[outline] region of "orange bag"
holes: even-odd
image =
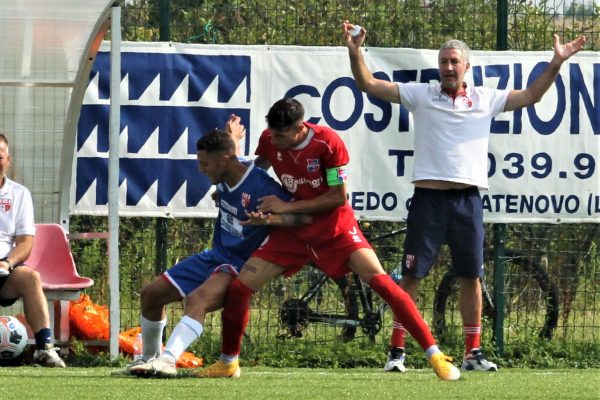
[[[88,295],[82,294],[78,300],[70,301],[69,316],[69,323],[71,334],[74,338],[85,340],[109,340],[109,312],[107,307],[96,304],[91,301]]]
[[[119,348],[122,353],[130,355],[138,354],[142,354],[142,342],[140,337],[141,331],[141,327],[135,327],[119,334]]]
[[[194,355],[193,353],[188,352],[184,352],[176,362],[176,368],[198,368],[203,366],[203,359]]]
[[[143,344],[140,337],[141,331],[141,327],[135,327],[119,334],[119,348],[122,353],[130,355],[141,354]],[[192,352],[184,352],[176,362],[176,368],[197,368],[203,366],[203,359],[194,355]]]

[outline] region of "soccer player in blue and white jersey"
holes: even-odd
[[[235,144],[226,131],[215,129],[197,141],[197,155],[200,172],[207,176],[216,187],[219,212],[214,229],[212,248],[194,255],[177,264],[142,289],[141,298],[141,318],[143,353],[141,359],[114,373],[147,376],[169,377],[176,375],[176,361],[190,344],[202,334],[205,315],[222,307],[229,286],[248,257],[266,238],[269,228],[266,224],[254,225],[245,224],[256,209],[261,198],[272,194],[289,201],[289,194],[263,170],[253,164],[247,165],[237,158]],[[185,299],[185,314],[175,327],[164,349],[161,354],[162,335],[166,322],[165,305]],[[281,215],[268,218],[268,225],[295,225],[310,222],[311,217],[306,215]]]

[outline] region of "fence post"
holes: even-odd
[[[493,254],[494,262],[494,302],[496,311],[493,337],[497,353],[501,356],[504,352],[504,321],[505,315],[504,311],[505,305],[504,288],[505,266],[505,248],[504,246],[506,234],[506,224],[493,224],[493,240],[494,250]]]
[[[167,243],[168,219],[160,217],[156,219],[155,232],[155,275],[157,276],[161,274],[166,271],[167,265],[166,266],[167,258]]]
[[[508,0],[498,0],[497,5],[497,50],[508,50]]]
[[[155,232],[155,275],[157,276],[161,274],[166,270],[167,250],[167,238],[168,222],[166,218],[160,217],[156,219]],[[159,7],[160,11],[159,16],[159,40],[162,42],[170,42],[170,0],[159,0]]]
[[[159,41],[164,42],[168,42],[171,40],[170,35],[170,0],[159,0],[160,17],[159,26]]]
[[[503,355],[504,351],[504,320],[505,316],[504,309],[505,300],[504,293],[505,263],[505,251],[504,244],[506,233],[506,224],[493,224],[494,246],[494,251],[493,255],[494,259],[494,303],[496,307],[496,311],[493,336],[496,350],[499,355]],[[508,0],[498,0],[497,5],[497,50],[508,50]]]

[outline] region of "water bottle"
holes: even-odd
[[[400,261],[397,266],[390,274],[390,276],[395,283],[398,284],[399,284],[402,278],[402,264]]]

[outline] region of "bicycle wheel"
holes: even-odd
[[[449,326],[462,326],[462,319],[459,306],[459,286],[458,277],[453,270],[449,270],[443,276],[435,292],[433,310],[433,322],[434,332],[437,337],[441,337],[447,334]],[[482,294],[482,317],[489,319],[493,327],[495,321],[496,311],[492,300],[492,296],[488,289],[489,285],[485,280],[481,280]]]
[[[537,332],[539,338],[551,339],[557,325],[559,316],[559,308],[558,289],[547,273],[539,263],[522,252],[508,249],[505,254],[508,259],[505,277],[505,318],[511,326],[524,326]]]
[[[504,290],[505,304],[505,320],[509,321],[511,327],[516,328],[534,329],[540,338],[551,339],[558,322],[558,290],[544,269],[535,261],[522,252],[508,249],[505,253],[507,258],[506,263]],[[445,274],[436,291],[434,301],[434,332],[439,336],[446,332],[448,326],[457,324],[455,320],[461,316],[458,306],[458,277],[450,271]],[[491,295],[487,290],[488,285],[485,280],[482,285],[483,297],[483,316],[489,318],[494,324],[496,312]],[[491,259],[491,249],[486,254],[486,259]]]
[[[359,307],[357,298],[356,289],[351,280],[346,276],[336,279],[330,278],[319,272],[319,276],[301,298],[288,299],[281,304],[279,311],[280,322],[288,331],[290,337],[302,337],[305,329],[312,323],[319,323],[341,327],[341,339],[346,342],[354,339],[358,327],[362,323],[359,319]],[[336,286],[337,290],[332,288]]]

